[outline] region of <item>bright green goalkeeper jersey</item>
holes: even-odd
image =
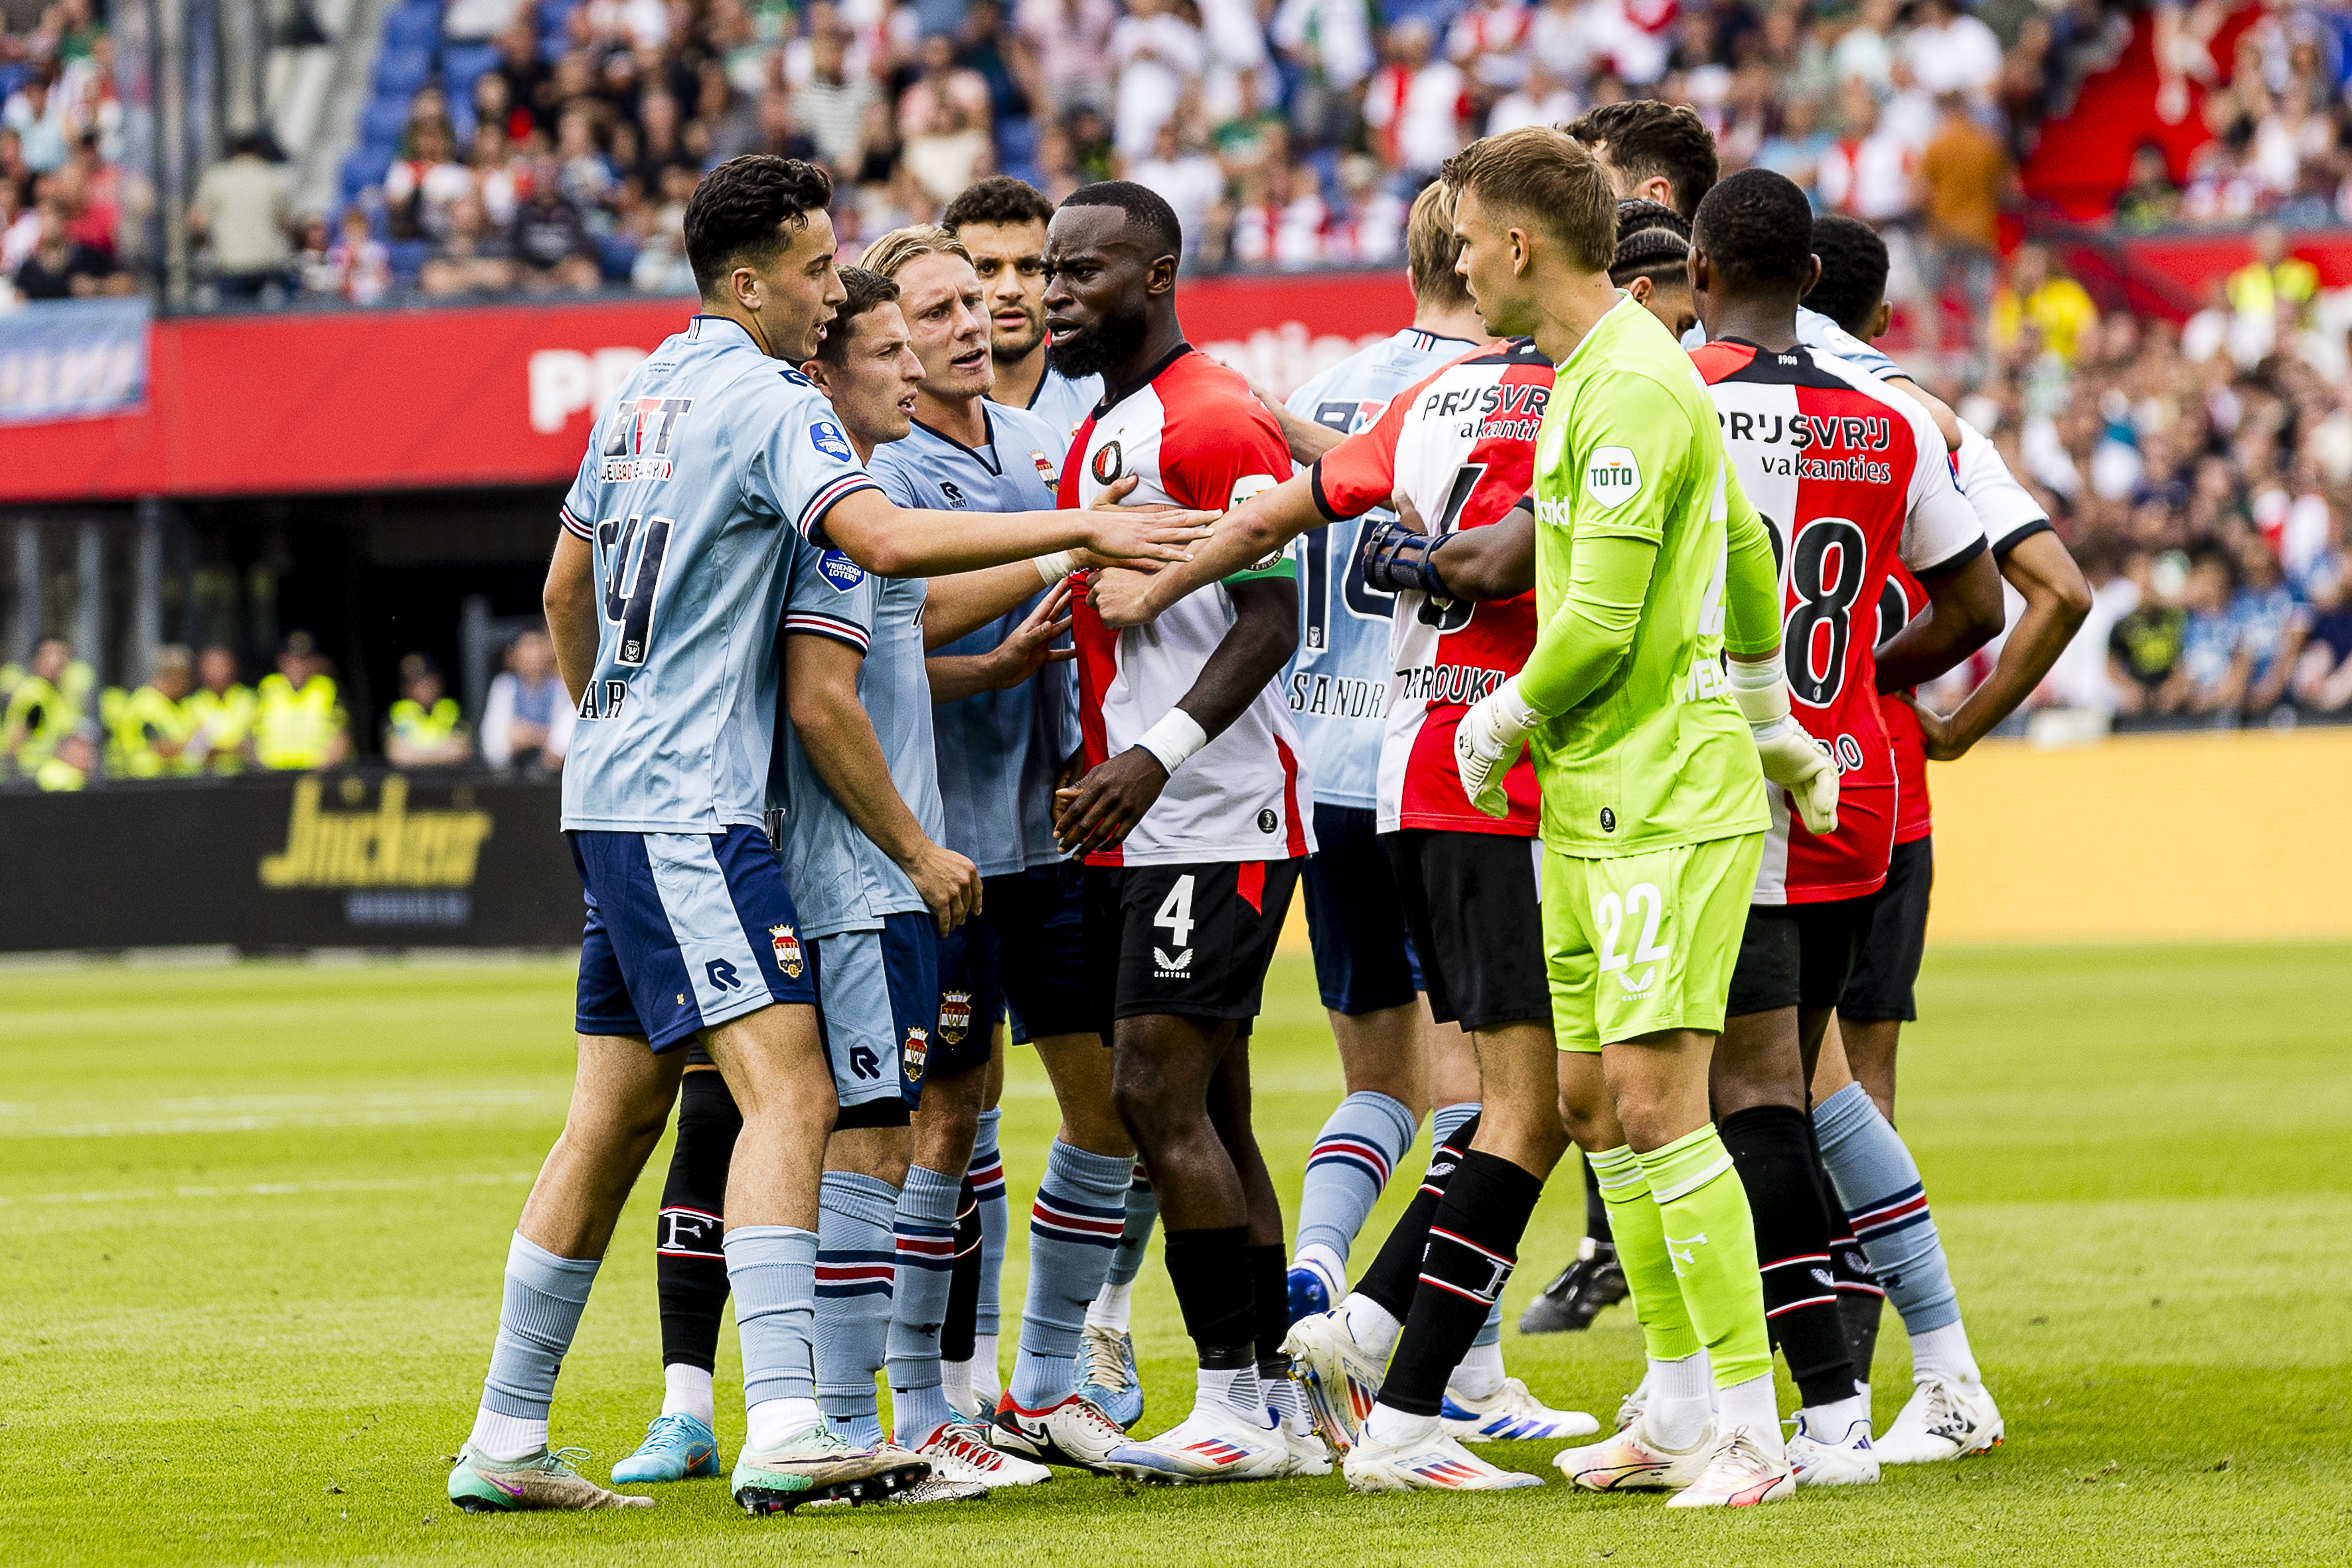
[[[1778,642],[1777,575],[1763,527],[1727,469],[1714,405],[1691,361],[1666,330],[1628,297],[1586,334],[1559,370],[1536,442],[1537,590],[1541,631],[1518,682],[1522,695],[1545,720],[1531,739],[1542,800],[1541,837],[1557,853],[1606,858],[1766,830],[1770,817],[1754,744],[1722,670],[1727,606],[1736,649],[1753,656]]]

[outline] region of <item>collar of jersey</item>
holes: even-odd
[[[988,411],[989,398],[980,398],[987,445],[983,449],[969,447],[953,437],[919,419],[910,422],[940,440],[965,452],[982,464],[994,477],[1002,478],[1002,465],[994,451],[993,421]]]
[[[1710,342],[1734,344],[1749,348],[1757,354],[1786,354],[1809,353],[1806,345],[1800,340],[1790,350],[1772,350],[1744,337],[1727,334],[1720,338],[1710,339]]]
[[[1602,325],[1619,312],[1629,308],[1636,310],[1643,308],[1627,293],[1620,289],[1619,301],[1583,335],[1566,361],[1559,362],[1556,368],[1556,374],[1565,374],[1575,364],[1598,335]]]
[[[1192,346],[1181,337],[1177,344],[1131,385],[1123,390],[1115,389],[1106,377],[1105,395],[1096,410],[1097,414],[1107,411],[1150,384],[1178,360],[1193,352]]]
[[[697,312],[690,319],[690,322],[713,321],[734,327],[739,332],[742,333],[745,342],[757,349],[757,341],[742,323],[726,316],[710,312]],[[700,335],[698,328],[690,335],[701,342]]]

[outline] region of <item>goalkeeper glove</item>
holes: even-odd
[[[1504,779],[1521,753],[1527,736],[1539,721],[1539,717],[1521,698],[1515,677],[1506,680],[1468,710],[1456,727],[1454,746],[1458,773],[1469,801],[1486,815],[1500,818],[1509,814]]]
[[[1748,723],[1765,778],[1788,792],[1806,829],[1816,836],[1834,833],[1837,824],[1838,774],[1832,763],[1792,716],[1789,690],[1778,658],[1759,664],[1729,659],[1728,671],[1733,698]]]

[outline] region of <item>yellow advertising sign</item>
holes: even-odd
[[[409,811],[407,779],[396,773],[384,778],[374,810],[321,811],[321,782],[316,775],[304,777],[296,784],[284,848],[259,860],[258,879],[266,888],[325,889],[373,887],[467,888],[474,883],[480,846],[491,836],[495,825],[489,813],[470,808],[470,792],[461,787],[453,797],[457,809]],[[345,778],[339,790],[345,806],[359,807],[367,792],[361,779]]]

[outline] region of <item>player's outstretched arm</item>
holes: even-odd
[[[1267,577],[1229,584],[1236,618],[1185,695],[1137,744],[1088,772],[1075,786],[1055,793],[1055,828],[1065,852],[1089,852],[1118,844],[1150,809],[1176,769],[1232,724],[1292,658],[1298,641],[1298,595],[1295,575]]]
[[[789,717],[820,779],[857,827],[907,873],[945,934],[981,908],[982,881],[972,861],[929,840],[893,784],[883,751],[856,689],[864,654],[834,637],[803,632],[786,637],[784,679]]]
[[[1183,562],[1193,544],[1207,538],[1213,513],[1183,511],[1129,511],[1101,510],[993,513],[925,510],[898,508],[877,489],[864,489],[844,497],[824,514],[823,530],[828,540],[859,565],[883,577],[935,575],[1027,562],[1039,555],[1084,550],[1108,561]]]
[[[926,650],[945,647],[1001,616],[1039,593],[1041,584],[1049,589],[1066,582],[1073,570],[1108,564],[1084,550],[1040,555],[1028,562],[929,578],[923,619]],[[1139,482],[1139,476],[1128,474],[1103,489],[1087,510],[1108,511],[1117,508]],[[1172,515],[1172,508],[1138,509],[1150,514]]]
[[[1994,668],[1948,718],[1913,701],[1921,726],[1926,753],[1933,761],[1957,760],[2013,712],[2040,684],[2080,628],[2092,605],[2091,590],[2072,556],[2054,532],[2042,530],[2018,542],[2000,563],[2000,574],[2023,596],[2026,605],[2018,625],[2004,642]]]
[[[599,626],[593,579],[593,552],[590,544],[568,529],[561,530],[541,599],[556,656],[558,670],[572,702],[577,705],[592,679],[599,640]]]
[[[1054,647],[1053,643],[1069,631],[1072,622],[1067,613],[1071,594],[1067,579],[1055,583],[1018,626],[1013,627],[992,651],[979,655],[935,656],[927,659],[927,673],[934,706],[984,691],[1005,689],[1024,682],[1047,664],[1074,659],[1075,647]]]
[[[2000,632],[2004,619],[2000,574],[1989,551],[1979,550],[1958,569],[1921,579],[1929,597],[1927,606],[1877,652],[1877,689],[1882,694],[1914,688],[1947,672]]]
[[[1329,521],[1315,501],[1311,471],[1299,472],[1221,517],[1205,543],[1195,548],[1189,561],[1149,574],[1118,568],[1098,572],[1089,588],[1089,600],[1107,626],[1116,628],[1145,624],[1198,588],[1223,580],[1272,555],[1299,535]]]

